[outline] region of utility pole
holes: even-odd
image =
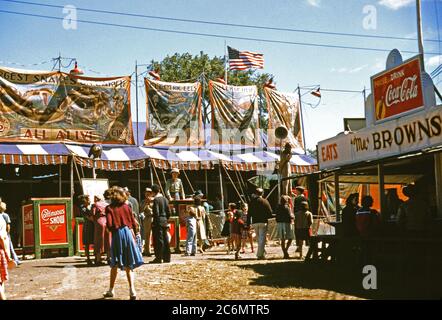
[[[300,87],[298,83],[298,89],[299,107],[300,119],[301,123],[302,133],[302,140],[303,144],[304,154],[307,154],[306,149],[306,143],[304,130],[303,115],[302,109],[301,94]]]
[[[421,13],[421,0],[416,0],[416,7],[417,27],[417,32],[418,44],[419,54],[421,55],[422,71],[425,71],[424,57],[423,38],[422,26]]]

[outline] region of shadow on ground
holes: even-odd
[[[430,273],[425,273],[414,270],[407,270],[382,272],[382,270],[377,271],[377,290],[365,290],[363,287],[363,280],[366,275],[362,273],[362,267],[344,270],[332,263],[318,264],[291,260],[282,262],[275,262],[264,264],[248,264],[238,265],[239,268],[251,269],[260,275],[258,278],[251,281],[251,285],[265,286],[285,288],[290,287],[313,289],[327,290],[342,294],[355,296],[360,298],[371,299],[442,299],[442,278],[438,272]],[[329,298],[333,299],[333,295]]]

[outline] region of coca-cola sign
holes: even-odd
[[[419,108],[423,107],[424,103],[422,89],[420,55],[406,61],[402,64],[394,68],[385,71],[372,77],[372,89],[374,101],[375,115],[376,121],[380,121],[388,118],[395,117],[403,113],[412,111]]]

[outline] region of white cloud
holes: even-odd
[[[426,62],[426,67],[429,68],[438,67],[442,62],[442,55],[437,55],[439,56],[433,56],[429,59]]]
[[[357,73],[368,67],[368,65],[363,65],[358,67],[352,68],[343,67],[339,68],[334,68],[334,67],[330,69],[330,71],[335,73],[352,74]]]
[[[307,0],[307,1],[310,5],[315,7],[319,7],[320,5],[321,0]]]
[[[393,10],[397,10],[403,7],[409,6],[411,4],[415,2],[415,0],[380,0],[378,3],[388,8]]]

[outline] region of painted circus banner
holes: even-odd
[[[194,146],[199,147],[204,145],[203,125],[202,120],[201,101],[202,88],[200,82],[190,83],[171,83],[145,79],[145,84],[147,95],[147,127],[145,137],[144,144],[148,146]]]
[[[75,76],[60,72],[42,72],[0,68],[0,141],[62,142],[121,144],[134,144],[133,137],[130,108],[130,77],[100,78],[94,78]]]
[[[227,145],[231,145],[235,144],[249,146],[259,146],[260,142],[259,135],[259,123],[258,94],[256,86],[232,86],[213,81],[209,81],[209,93],[212,110],[212,127],[211,144]]]
[[[297,94],[279,92],[270,88],[265,87],[264,90],[269,115],[268,138],[268,147],[275,147],[280,145],[279,139],[275,137],[275,129],[281,126],[285,126],[288,130],[288,135],[286,140],[291,143],[293,147],[303,149],[303,144],[301,124],[299,109],[299,99]]]

